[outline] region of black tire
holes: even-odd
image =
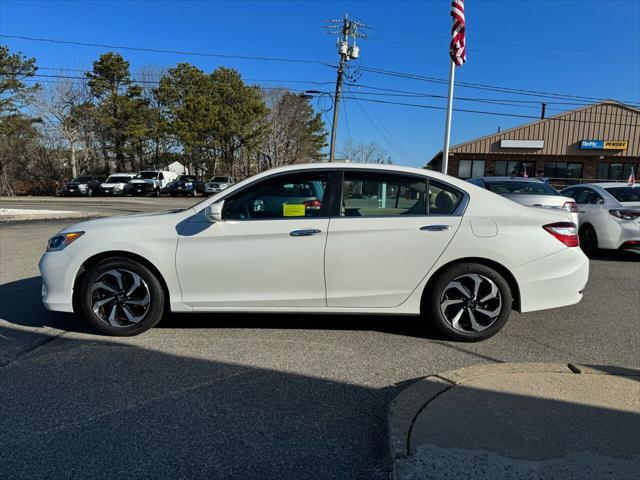
[[[80,289],[80,299],[82,310],[90,324],[104,334],[112,336],[135,336],[155,326],[163,317],[165,306],[165,295],[160,281],[152,271],[140,263],[127,257],[113,257],[102,260],[88,270],[81,283]],[[138,275],[145,282],[149,296],[149,303],[141,320],[137,323],[128,323],[125,318],[121,326],[114,326],[94,312],[93,305],[94,300],[91,286],[107,272],[112,270],[131,272]]]
[[[513,299],[510,287],[501,274],[486,265],[474,263],[461,263],[449,267],[439,275],[432,287],[425,297],[426,304],[422,311],[428,314],[430,319],[435,325],[448,339],[469,342],[474,342],[490,338],[501,330],[509,318],[512,308]],[[452,322],[446,318],[441,307],[441,300],[449,298],[450,283],[456,281],[462,282],[467,292],[473,294],[473,286],[475,282],[470,275],[483,280],[478,292],[477,298],[469,299],[460,291],[461,302],[445,308],[445,312],[452,312],[453,316],[463,310],[457,329]],[[487,292],[494,291],[491,282],[496,286],[499,296],[493,297],[485,304],[481,304],[480,300],[489,296]],[[490,318],[476,311],[475,307],[485,311],[491,308],[493,313],[499,312],[495,318]],[[473,316],[484,329],[480,331],[474,331],[469,314]],[[461,309],[456,312],[459,304]],[[469,305],[470,309],[465,306]]]
[[[597,235],[593,227],[589,224],[586,224],[580,227],[579,232],[580,247],[586,255],[590,257],[596,254],[598,250],[598,242]]]
[[[160,190],[158,189],[156,189],[154,190],[152,195],[155,197],[159,197],[160,195]]]

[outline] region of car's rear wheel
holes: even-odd
[[[154,273],[141,263],[125,257],[115,257],[102,260],[88,270],[81,283],[81,305],[86,317],[91,324],[103,333],[114,336],[131,336],[139,334],[151,328],[159,322],[164,312],[165,294],[159,281]]]
[[[592,256],[597,252],[598,248],[598,242],[597,235],[594,228],[588,224],[584,224],[579,230],[579,234],[580,246],[585,254],[588,256]]]
[[[512,295],[509,285],[500,273],[485,265],[474,263],[460,263],[452,266],[440,274],[430,291],[427,299],[429,303],[426,307],[431,319],[442,333],[450,339],[471,342],[486,339],[498,333],[508,320],[512,307]]]

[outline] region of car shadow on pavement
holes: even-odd
[[[625,262],[640,263],[640,254],[621,250],[599,250],[588,258],[591,260],[614,261]]]
[[[309,375],[294,362],[275,363],[272,368],[259,367],[251,356],[230,362],[221,360],[221,351],[203,350],[196,357],[139,347],[139,339],[82,338],[54,337],[36,332],[27,332],[36,348],[0,366],[0,479],[59,478],[109,479],[113,478],[272,479],[387,479],[390,471],[387,424],[387,413],[390,402],[403,388],[399,385],[377,388],[348,381],[325,372]],[[564,402],[530,399],[537,404],[534,412],[561,411],[620,426],[625,433],[638,421],[632,413]],[[0,327],[0,337],[9,338],[19,333],[12,325]],[[442,473],[447,479],[449,470],[464,471],[469,465],[448,465]]]
[[[436,340],[444,340],[443,336],[419,317],[392,315],[351,315],[317,314],[213,313],[182,314],[168,312],[156,328],[204,328],[219,329],[238,328],[336,330],[371,331]],[[47,327],[61,330],[95,334],[97,332],[80,315],[46,311],[41,302],[41,277],[32,277],[0,285],[0,319],[12,324],[28,327]]]

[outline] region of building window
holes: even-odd
[[[495,162],[494,176],[522,176],[526,170],[528,177],[535,177],[535,162],[529,161],[507,160],[499,160]]]
[[[464,179],[472,177],[481,177],[485,175],[485,160],[460,160],[459,163],[458,173],[458,177]]]
[[[583,169],[583,163],[551,162],[545,162],[544,167],[544,176],[549,178],[566,180],[565,184],[572,184],[582,177]]]
[[[598,180],[626,180],[633,171],[637,178],[638,174],[635,164],[625,163],[598,163],[596,176]]]

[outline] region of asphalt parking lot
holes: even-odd
[[[479,363],[524,362],[570,362],[640,368],[640,256],[613,254],[592,259],[590,279],[583,301],[575,306],[523,315],[514,313],[501,334],[475,345],[441,341],[417,319],[397,317],[282,315],[172,315],[154,329],[136,338],[118,339],[97,335],[77,317],[45,311],[40,303],[40,283],[37,264],[47,239],[70,221],[9,222],[0,227],[0,478],[111,478],[125,476],[135,478],[349,478],[386,479],[389,471],[386,423],[388,405],[401,389],[418,378]],[[175,199],[151,199],[130,210],[175,207]],[[125,210],[114,206],[101,209],[108,215]],[[188,205],[195,199],[177,200]]]

